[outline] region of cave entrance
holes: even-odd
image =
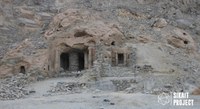
[[[25,74],[26,70],[25,72],[25,68],[26,67],[22,66],[20,68],[20,73]]]
[[[60,56],[60,67],[64,69],[66,71],[77,71],[84,70],[85,66],[85,56],[84,51],[76,51],[74,50],[66,53],[62,53]]]

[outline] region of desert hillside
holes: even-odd
[[[36,97],[61,95],[66,92],[70,95],[76,93],[83,93],[87,90],[89,94],[93,93],[97,90],[114,93],[114,92],[131,93],[137,93],[157,95],[163,92],[169,93],[172,92],[188,92],[192,95],[199,95],[200,79],[200,0],[0,0],[0,79],[0,100],[7,100],[17,99],[31,96]],[[50,89],[50,82],[47,82],[46,89],[42,88],[46,81],[51,81],[51,79],[58,79],[54,83],[54,88]],[[63,77],[68,79],[63,81]]]

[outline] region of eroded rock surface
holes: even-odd
[[[162,91],[189,91],[188,84],[197,87],[199,83],[200,62],[199,57],[200,40],[199,35],[200,21],[199,0],[165,0],[161,1],[155,0],[128,0],[124,1],[118,0],[90,0],[92,1],[84,0],[19,0],[2,0],[0,3],[0,78],[11,77],[21,73],[25,75],[29,73],[32,81],[41,80],[49,77],[66,76],[68,77],[80,75],[73,73],[82,70],[80,74],[86,81],[99,81],[103,78],[109,77],[113,78],[124,77],[140,77],[147,78],[142,80],[137,84],[128,84],[125,88],[122,84],[127,84],[126,81],[121,84],[121,80],[116,80],[114,84],[120,82],[118,89],[130,92],[156,93]],[[14,85],[19,84],[10,78],[7,82],[3,82],[1,89],[2,93],[1,97],[7,99],[20,98],[26,94],[26,90]],[[7,94],[7,87],[4,83],[11,83],[14,81],[13,85],[9,85],[10,88]],[[163,78],[163,83],[155,79],[156,75],[162,75],[158,78]],[[12,91],[16,89],[21,95]],[[198,89],[193,93],[198,93]],[[180,87],[176,84],[180,83]],[[162,89],[157,88],[162,86]]]

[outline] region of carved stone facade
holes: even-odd
[[[129,50],[126,48],[113,48],[112,51],[112,66],[128,66],[130,61],[130,50]]]
[[[83,19],[81,16],[89,16],[88,12],[84,12],[79,10],[70,10],[72,11],[67,10],[67,11],[56,16],[55,16],[54,20],[51,24],[53,28],[46,32],[45,37],[48,41],[49,45],[49,53],[48,51],[49,56],[48,60],[49,72],[55,73],[61,71],[79,71],[85,69],[89,69],[93,67],[94,61],[96,61],[98,57],[96,54],[100,53],[103,58],[101,59],[105,59],[113,66],[124,66],[124,67],[129,65],[130,55],[129,48],[123,47],[124,43],[124,36],[119,30],[116,24],[114,24],[103,22],[103,20],[88,18]],[[97,46],[100,42],[102,47],[101,51],[98,50]],[[73,16],[80,19],[69,20]]]
[[[57,45],[59,46],[54,45],[54,43],[52,43],[52,48],[49,48],[49,56],[48,60],[49,66],[49,71],[52,72],[57,72],[61,70],[70,71],[77,71],[85,69],[91,68],[95,59],[95,50],[93,46],[87,45],[87,46],[83,44],[77,44],[74,46],[72,46],[70,47],[67,42],[63,42],[59,44]],[[55,46],[57,47],[54,47]]]

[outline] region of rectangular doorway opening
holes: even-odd
[[[84,66],[85,68],[84,63],[85,63],[84,60],[85,62],[84,57],[84,52],[80,52],[78,55],[79,68],[79,70],[84,70]]]
[[[122,53],[118,54],[118,64],[124,64],[124,54],[120,54]]]
[[[62,69],[63,67],[63,70],[69,70],[69,54],[67,53],[62,53],[60,56],[60,65]]]
[[[85,56],[84,51],[76,51],[78,50],[74,51],[76,50],[72,51],[66,53],[66,52],[61,54],[60,57],[60,67],[63,68],[64,71],[80,71],[85,69]]]

